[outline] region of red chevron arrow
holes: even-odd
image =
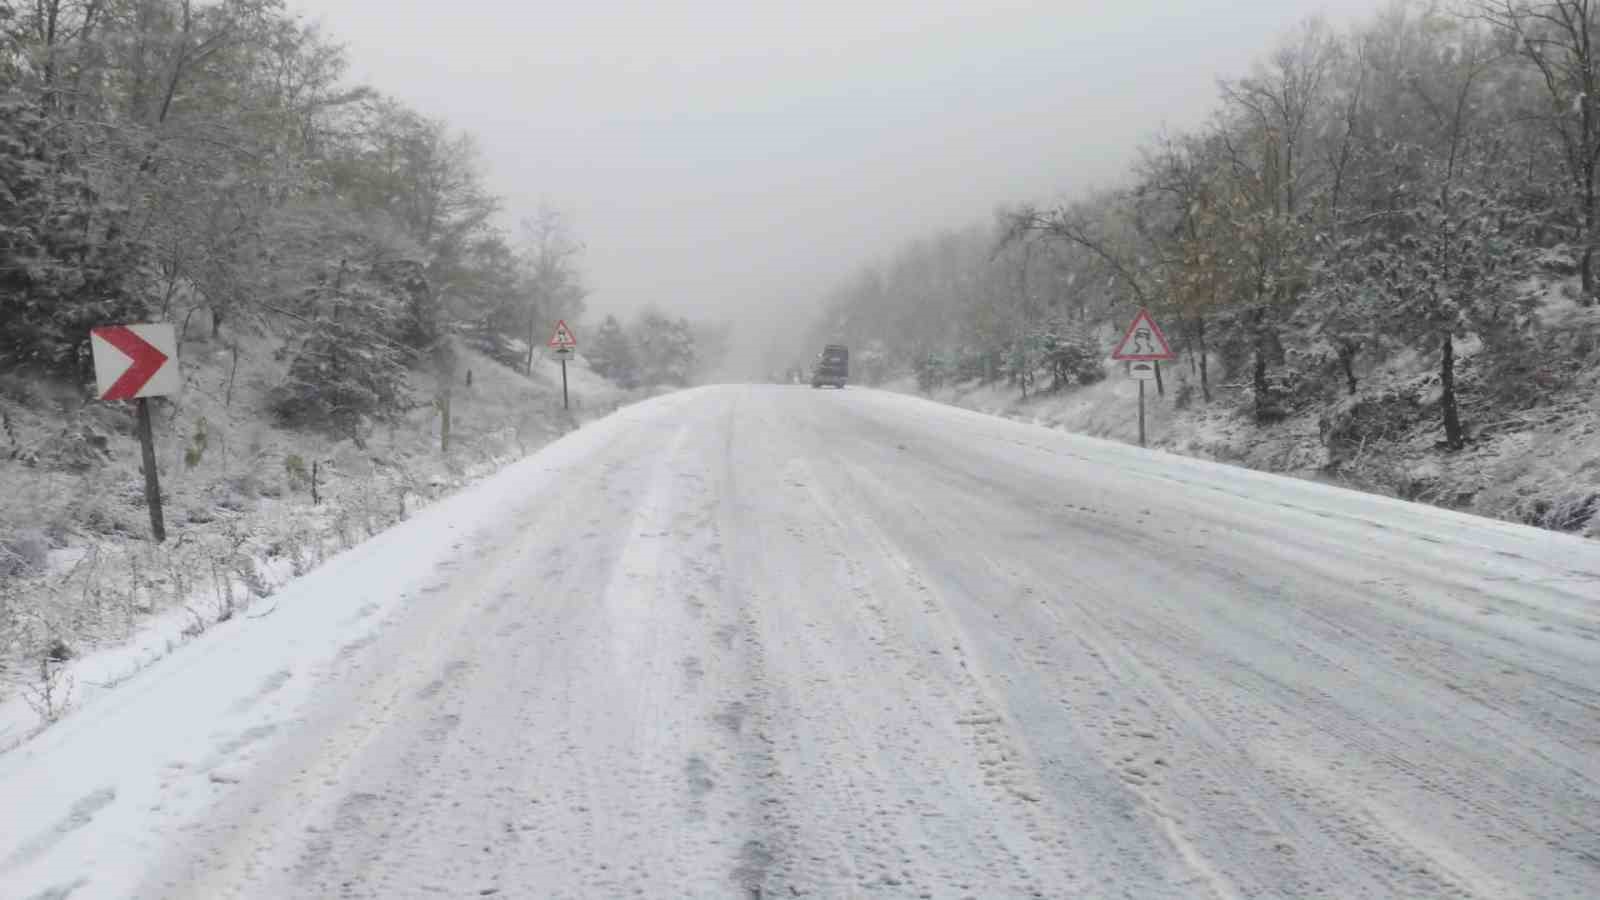
[[[169,357],[125,326],[108,326],[93,329],[91,333],[107,342],[132,360],[132,364],[102,396],[102,400],[122,400],[133,399],[152,377],[165,365]]]

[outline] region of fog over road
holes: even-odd
[[[0,761],[0,893],[18,897],[73,886],[72,897],[792,897],[1269,897],[1586,897],[1600,884],[1600,546],[1569,537],[1036,428],[882,392],[729,385],[671,394],[602,419],[290,585],[272,615],[205,638]]]

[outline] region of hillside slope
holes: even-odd
[[[277,338],[232,343],[192,335],[182,346],[184,392],[155,404],[156,444],[168,535],[165,545],[150,544],[138,447],[132,431],[132,405],[88,402],[72,386],[14,379],[0,381],[0,494],[7,498],[0,508],[0,749],[217,623],[243,613],[288,580],[398,522],[418,508],[541,447],[587,418],[610,412],[633,396],[595,375],[581,361],[569,367],[573,412],[562,411],[559,367],[546,360],[529,378],[465,348],[458,348],[462,378],[452,391],[450,449],[441,453],[439,390],[431,375],[412,373],[415,406],[402,419],[366,432],[362,445],[317,433],[279,428],[267,401],[289,368]]]
[[[1600,368],[1586,367],[1568,385],[1556,386],[1526,406],[1510,405],[1483,389],[1472,346],[1461,354],[1459,380],[1470,439],[1465,449],[1452,453],[1440,447],[1436,358],[1408,353],[1386,360],[1364,373],[1363,386],[1357,395],[1320,397],[1299,406],[1281,422],[1261,426],[1251,417],[1247,385],[1213,385],[1213,403],[1201,402],[1197,376],[1185,362],[1166,367],[1166,396],[1147,388],[1148,446],[1262,470],[1305,477],[1501,519],[1600,538]],[[1107,380],[1091,386],[1033,393],[1024,401],[1014,387],[1001,383],[964,382],[940,387],[929,397],[966,408],[1132,444],[1138,441],[1138,384],[1116,372]],[[890,390],[918,394],[915,380],[906,376],[883,385]]]

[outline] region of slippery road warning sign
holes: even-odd
[[[577,344],[576,336],[564,320],[558,320],[553,334],[547,344],[554,349],[556,354],[559,359],[562,369],[563,405],[564,409],[570,409],[567,374],[567,359],[574,354]]]
[[[1164,335],[1146,309],[1141,308],[1111,356],[1115,360],[1130,363],[1129,376],[1138,381],[1139,389],[1138,414],[1140,447],[1146,447],[1145,380],[1156,380],[1160,389],[1159,362],[1176,359]]]
[[[1146,309],[1140,309],[1124,336],[1112,354],[1113,359],[1119,361],[1170,361],[1176,358],[1164,335]]]
[[[576,348],[577,342],[575,335],[564,320],[559,320],[553,334],[548,343],[549,346],[558,350],[571,350]]]
[[[91,330],[91,345],[100,399],[105,401],[126,400],[178,393],[181,386],[174,328],[169,324],[134,324],[97,327]]]

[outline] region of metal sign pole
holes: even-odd
[[[567,367],[567,361],[566,354],[562,354],[561,361],[563,392],[563,402],[564,410],[570,410],[568,390]]]
[[[137,427],[142,450],[142,457],[145,476],[145,492],[154,539],[158,544],[165,541],[165,532],[153,439],[153,430],[148,398],[141,397],[136,400],[137,416]]]
[[[1139,440],[1141,448],[1146,446],[1146,428],[1145,405],[1145,380],[1139,380]]]

